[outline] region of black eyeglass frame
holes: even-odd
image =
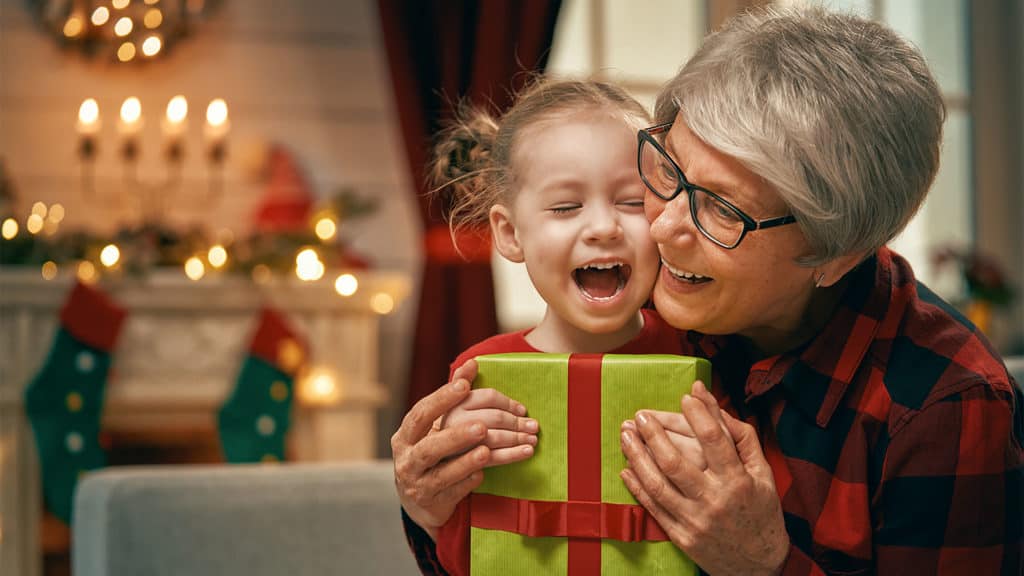
[[[638,131],[637,165],[639,174],[646,187],[659,198],[667,202],[676,198],[684,189],[687,191],[690,214],[694,223],[704,236],[722,248],[733,249],[739,245],[748,232],[790,224],[797,221],[796,217],[791,215],[761,220],[756,220],[719,195],[707,189],[689,182],[681,169],[654,136],[668,131],[675,121],[671,121]],[[715,238],[705,229],[698,218],[694,194],[697,189],[720,202],[735,214],[743,223],[743,228],[737,240],[730,245]],[[648,180],[642,169],[642,150],[645,142],[655,148],[671,165],[676,173],[678,185],[675,191],[667,197],[660,193]]]

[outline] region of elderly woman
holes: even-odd
[[[680,413],[641,412],[623,424],[621,445],[630,464],[621,477],[640,503],[652,513],[674,543],[710,574],[928,573],[1024,574],[1024,403],[1000,359],[980,333],[914,277],[907,262],[885,247],[920,207],[937,171],[944,109],[940,93],[920,54],[887,27],[855,17],[806,8],[746,13],[712,36],[658,96],[655,125],[639,134],[639,169],[649,192],[644,205],[664,263],[652,297],[657,309],[680,333],[688,353],[712,359],[715,380],[682,399]],[[393,439],[396,477],[410,539],[426,573],[433,573],[431,533],[449,517],[456,503],[481,481],[483,467],[513,460],[509,446],[487,442],[487,429],[517,429],[523,412],[518,403],[495,393],[476,421],[433,431],[431,423],[465,398],[475,365],[460,368],[452,382],[414,406]]]

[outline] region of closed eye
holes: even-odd
[[[568,203],[566,204],[562,204],[551,207],[549,211],[556,214],[567,214],[579,209],[583,206],[577,203]]]

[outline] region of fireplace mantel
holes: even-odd
[[[160,432],[174,435],[176,430],[216,430],[215,412],[232,388],[261,307],[267,304],[284,313],[295,330],[310,343],[310,365],[335,376],[339,393],[325,399],[298,392],[289,443],[292,458],[307,461],[375,458],[376,413],[387,397],[378,379],[379,313],[374,311],[373,297],[385,293],[397,306],[410,290],[406,275],[382,271],[355,271],[360,286],[354,295],[344,298],[334,291],[332,276],[313,283],[282,277],[257,285],[245,278],[227,275],[191,282],[176,269],[155,271],[144,278],[123,277],[104,280],[98,286],[129,313],[116,346],[103,414],[103,428],[119,432]],[[0,574],[39,574],[39,470],[34,444],[22,404],[24,388],[41,365],[51,345],[57,325],[58,312],[75,279],[70,276],[44,281],[36,270],[12,269],[0,271]]]

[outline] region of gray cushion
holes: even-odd
[[[289,464],[274,466],[179,466],[110,468],[88,476],[81,481],[75,504],[73,562],[75,576],[267,575],[294,574],[352,574],[411,575],[419,573],[404,538],[390,460],[363,463]]]

